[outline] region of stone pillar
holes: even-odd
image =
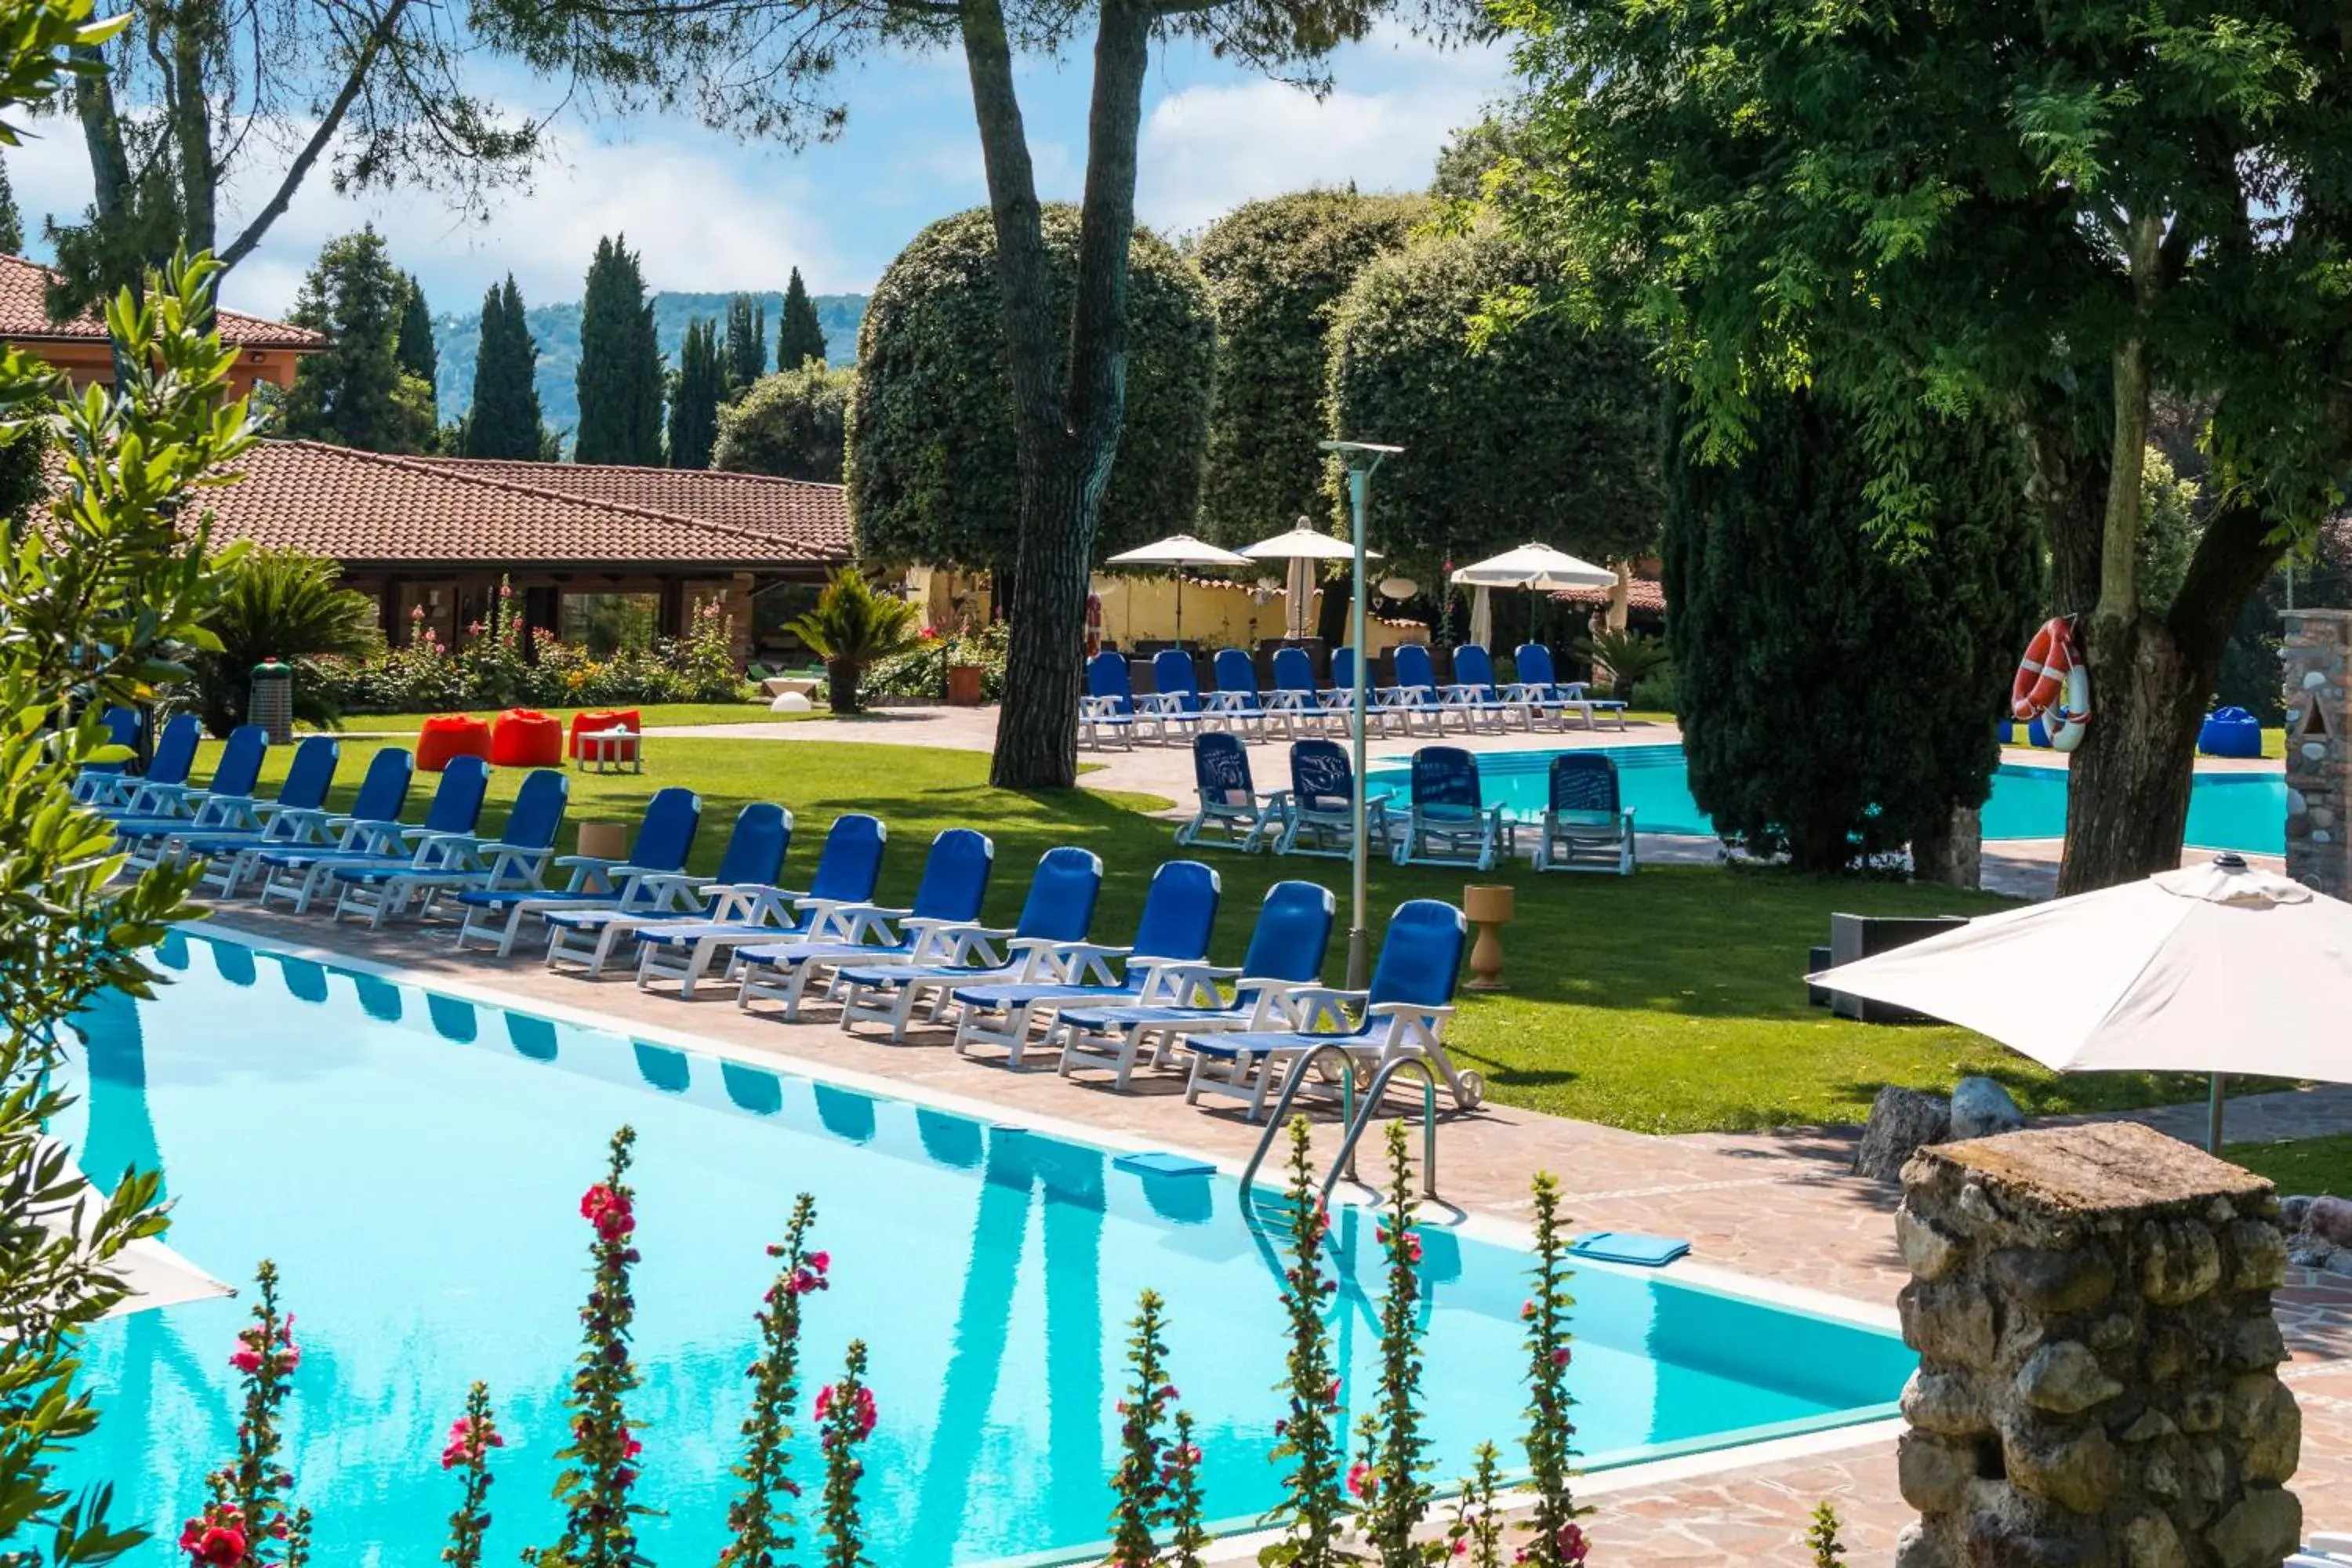
[[[1898,1444],[1899,1489],[1922,1516],[1898,1543],[1896,1568],[2275,1568],[2297,1545],[2303,1515],[2286,1483],[2298,1465],[2301,1414],[2274,1370],[2287,1354],[2270,1304],[2287,1266],[2276,1197],[2267,1182],[2135,1123],[2025,1131],[1924,1149],[1906,1166],[1897,1238],[1913,1277],[1899,1298],[1905,1337],[1922,1361],[1901,1402],[1910,1426]]]
[[[2352,775],[2352,754],[2347,754],[2347,730],[2352,723],[2352,702],[2347,702],[2347,656],[2352,649],[2352,611],[2315,609],[2286,611],[2283,650],[2286,715],[2285,774],[2287,787],[2286,870],[2291,878],[2335,898],[2352,896],[2352,844],[2347,840],[2347,781]]]

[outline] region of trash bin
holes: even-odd
[[[292,691],[293,670],[290,666],[273,658],[263,660],[252,671],[247,721],[264,729],[272,744],[286,744],[293,738]]]

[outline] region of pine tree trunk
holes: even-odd
[[[1087,550],[1029,549],[1030,540],[1093,536],[1099,489],[1090,494],[1076,464],[1066,459],[1034,475],[1024,472],[1023,489],[1023,561],[1014,574],[1010,609],[1011,633],[991,782],[1005,788],[1061,788],[1075,785],[1078,701],[1082,689],[1083,616],[1089,582]]]

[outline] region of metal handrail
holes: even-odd
[[[1379,1115],[1389,1082],[1402,1068],[1419,1068],[1423,1078],[1424,1143],[1423,1172],[1423,1194],[1431,1199],[1438,1196],[1435,1183],[1437,1140],[1436,1101],[1437,1083],[1433,1068],[1423,1056],[1407,1056],[1392,1059],[1380,1068],[1367,1090],[1362,1110],[1350,1121],[1340,1150],[1325,1182],[1321,1194],[1326,1202],[1344,1173],[1350,1181],[1358,1180],[1354,1173],[1354,1151],[1363,1132]]]
[[[1298,1090],[1325,1052],[1338,1052],[1349,1068],[1341,1080],[1343,1126],[1355,1120],[1353,1058],[1349,1046],[1358,1041],[1356,1036],[1323,1042],[1311,1048],[1289,1074],[1258,1145],[1243,1171],[1241,1185],[1244,1202],[1247,1203],[1256,1174],[1284,1124]]]

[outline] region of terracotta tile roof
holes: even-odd
[[[842,486],[715,470],[688,470],[622,465],[596,465],[430,457],[413,459],[460,475],[488,479],[773,536],[789,541],[810,561],[846,562],[853,551]]]
[[[267,440],[239,461],[243,479],[206,494],[219,536],[279,548],[297,548],[350,563],[473,566],[530,563],[605,566],[685,565],[752,570],[810,565],[838,558],[783,531],[627,504],[579,492],[604,482],[595,468],[569,465],[474,463],[377,454],[303,440]],[[833,513],[824,519],[819,538],[847,538],[839,487],[814,485],[804,503],[813,513],[828,495]],[[533,484],[509,476],[509,470],[548,481]],[[640,494],[655,489],[640,479]]]
[[[1667,608],[1660,582],[1653,577],[1635,576],[1629,583],[1627,604],[1630,611],[1663,614]],[[1606,607],[1611,590],[1601,587],[1559,591],[1552,595],[1557,602],[1591,608]]]
[[[18,257],[0,253],[0,338],[21,342],[104,340],[106,331],[100,313],[90,310],[63,323],[50,320],[47,306],[47,289],[56,275],[47,268]],[[223,309],[215,311],[224,342],[238,348],[282,348],[302,351],[324,348],[328,341],[324,333]]]

